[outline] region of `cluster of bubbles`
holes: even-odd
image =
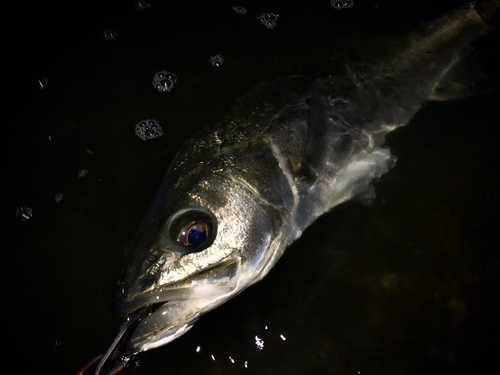
[[[162,92],[170,92],[174,86],[177,82],[177,76],[173,73],[163,70],[164,71],[157,72],[154,77],[153,80],[153,86],[157,91]]]
[[[224,59],[222,55],[218,54],[219,55],[211,56],[209,59],[209,60],[212,65],[212,66],[217,67],[221,66],[224,62]]]
[[[120,359],[122,363],[124,366],[128,366],[134,368],[135,368],[139,367],[140,363],[140,361],[139,360],[134,358],[134,355],[130,354],[126,355],[122,355]],[[131,364],[133,361],[133,366],[131,366]]]
[[[259,336],[255,336],[255,343],[258,349],[263,350],[264,348],[264,342]]]
[[[135,133],[138,137],[144,141],[154,139],[159,137],[163,135],[163,132],[157,120],[151,119],[143,120],[138,123],[135,127]]]
[[[264,348],[264,341],[259,335],[255,335],[254,340],[255,344],[259,350],[263,350]],[[243,363],[243,367],[248,368],[248,361],[238,360],[231,356],[229,356],[227,357],[232,364],[239,364]],[[195,349],[196,353],[200,353],[203,352],[201,346],[197,346]],[[282,341],[286,341],[287,340],[285,336],[283,334],[279,334],[279,336]],[[213,354],[209,354],[212,361],[216,361],[216,356]],[[268,326],[264,326],[265,331],[270,330]],[[220,360],[219,356],[218,358],[217,356],[218,360]]]
[[[354,1],[352,0],[331,0],[331,7],[338,10],[350,8],[353,6]]]
[[[157,120],[148,119],[140,122],[135,126],[135,134],[144,141],[154,139],[163,135],[163,132]],[[160,92],[170,92],[177,83],[177,76],[173,73],[166,70],[163,70],[156,73],[153,79],[153,87]],[[264,13],[257,17],[261,24],[267,28],[272,29],[276,27],[279,15],[272,13]],[[29,220],[32,216],[32,208],[25,206],[16,208],[15,216],[21,219],[23,222]],[[351,8],[355,0],[331,0],[331,7],[337,10]],[[133,2],[133,8],[137,11],[144,11],[151,8],[151,4],[143,0],[137,0]],[[46,76],[37,77],[36,86],[40,91],[44,91],[48,88],[49,81]],[[211,65],[215,67],[219,67],[224,63],[224,59],[222,55],[218,54],[208,58]],[[103,38],[108,41],[114,41],[117,36],[116,30],[108,29],[102,32]],[[349,105],[344,101],[339,99],[331,101],[336,110],[344,110]],[[232,6],[234,12],[240,15],[245,15],[249,11],[243,6]],[[56,203],[62,202],[64,196],[61,192],[54,195]],[[88,173],[88,169],[81,169],[78,174],[79,179],[85,177]],[[256,343],[263,346],[263,342],[260,338]],[[93,154],[89,149],[86,153]],[[49,141],[53,140],[49,135]]]
[[[157,124],[151,126],[151,131],[146,124],[143,130],[138,131],[137,126],[141,125],[139,123],[136,127],[136,132],[143,140],[155,138],[163,134],[161,131],[155,120],[145,120],[154,122]],[[33,212],[33,208],[26,206],[16,208],[15,213],[15,217],[19,218],[21,221],[25,222],[32,218]],[[151,8],[151,4],[143,0],[137,0],[132,3],[135,11],[144,11]],[[49,82],[48,78],[45,75],[37,78],[35,83],[38,90],[43,91],[47,89]],[[106,29],[100,34],[108,42],[114,41],[117,37],[117,31],[113,29]],[[161,91],[170,91],[176,81],[176,78],[172,78]],[[64,199],[64,194],[60,193],[56,193],[54,197],[56,203],[60,203]],[[78,178],[84,178],[88,173],[88,169],[81,169],[78,173]],[[87,150],[87,154],[93,154],[93,151]],[[52,141],[51,136],[48,136],[49,141]],[[161,81],[159,86],[162,86]]]
[[[25,222],[32,218],[33,214],[33,208],[25,205],[24,206],[18,207],[15,210],[14,216],[19,219],[23,222]],[[58,191],[53,197],[55,202],[58,204],[64,199],[64,194]],[[79,178],[83,178],[89,173],[89,169],[79,169],[77,176]],[[94,153],[90,150],[86,150],[87,153],[93,155]],[[52,142],[52,137],[48,135],[48,140]],[[59,344],[56,340],[56,346]]]
[[[264,26],[269,29],[271,29],[276,28],[279,15],[271,13],[264,13],[257,17],[257,18],[260,22]]]

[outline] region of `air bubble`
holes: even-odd
[[[271,13],[264,13],[257,17],[257,18],[260,22],[264,26],[269,29],[271,29],[276,28],[279,15]]]
[[[46,76],[42,76],[37,79],[37,88],[41,91],[43,91],[47,89],[48,85],[48,79]]]
[[[232,8],[237,14],[244,15],[247,13],[247,9],[242,6],[233,6]]]
[[[140,1],[135,1],[133,6],[136,11],[143,11],[147,10],[151,8],[151,4],[145,1],[142,1],[138,0]]]
[[[352,0],[331,0],[331,7],[338,10],[351,8],[353,5],[354,1]]]
[[[219,55],[211,56],[209,59],[209,60],[212,65],[212,66],[217,67],[221,66],[224,62],[224,59],[222,55],[218,54]]]
[[[23,207],[16,208],[15,216],[21,220],[22,222],[26,222],[27,221],[32,217],[33,213],[33,212],[32,208],[25,206],[21,206]]]
[[[121,358],[121,362],[125,367],[132,358],[132,356],[123,355]]]
[[[259,336],[255,336],[255,343],[258,349],[263,350],[264,348],[264,342]]]
[[[111,29],[106,29],[102,34],[103,38],[107,41],[113,41],[115,40],[117,36],[117,32],[116,31]]]
[[[157,91],[162,92],[170,92],[174,86],[177,82],[177,76],[174,74],[165,70],[162,71],[158,72],[157,72],[154,77],[153,82],[153,86]]]
[[[147,119],[149,120],[144,120],[138,123],[135,127],[135,134],[144,141],[154,139],[159,137],[163,135],[163,132],[157,120],[151,119]]]

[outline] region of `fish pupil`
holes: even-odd
[[[199,224],[194,224],[190,229],[188,233],[188,236],[187,241],[189,245],[194,246],[198,246],[204,243],[207,237],[207,229],[205,225]]]
[[[167,223],[168,229],[168,234],[171,240],[175,241],[186,249],[178,249],[186,255],[199,252],[210,246],[213,242],[217,233],[217,219],[210,213],[203,209],[193,209],[191,208],[180,211],[172,216]]]

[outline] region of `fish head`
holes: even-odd
[[[117,315],[130,317],[145,306],[150,305],[147,316],[140,321],[129,341],[129,350],[137,352],[161,346],[175,339],[190,329],[200,316],[223,303],[263,277],[279,257],[283,245],[280,216],[273,207],[264,204],[250,191],[244,188],[230,176],[230,172],[211,167],[191,168],[194,173],[185,170],[178,172],[172,167],[143,220],[135,241],[129,249],[115,295],[115,311]]]

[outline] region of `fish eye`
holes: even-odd
[[[178,242],[186,246],[196,247],[203,245],[207,238],[210,233],[210,229],[208,224],[203,221],[200,220],[187,224],[182,230],[179,235]]]
[[[189,253],[197,252],[207,248],[212,244],[216,236],[217,226],[217,222],[213,214],[205,209],[199,208],[194,209],[190,208],[179,211],[169,219],[169,228],[168,230],[170,238],[187,249]]]

